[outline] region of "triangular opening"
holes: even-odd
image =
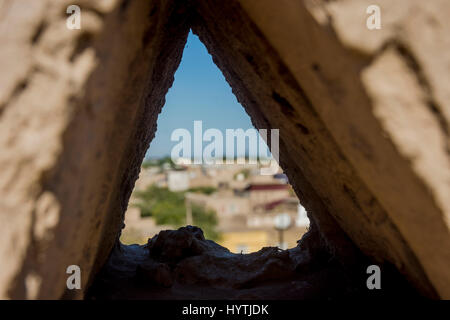
[[[143,163],[140,176],[135,186],[125,218],[125,227],[120,238],[123,244],[143,244],[162,230],[173,229],[187,225],[195,225],[203,230],[206,238],[214,241],[235,253],[246,253],[255,252],[266,246],[277,246],[283,249],[295,247],[309,225],[309,219],[280,167],[269,173],[263,173],[263,168],[269,169],[271,155],[266,143],[252,124],[250,118],[237,100],[226,80],[197,36],[190,32],[173,85],[166,96],[166,103],[158,118],[156,134],[150,145]],[[241,129],[244,134],[230,140],[229,131],[236,133]],[[208,146],[214,146],[214,150],[208,153]],[[213,137],[208,141],[208,133],[213,133]],[[189,137],[177,133],[187,133]]]
[[[194,18],[178,9],[169,19],[174,24],[160,28],[161,38],[155,37],[154,47],[162,46],[159,52],[149,45],[147,52],[156,53],[145,84],[139,110],[134,122],[136,130],[127,142],[138,146],[134,149],[128,148],[129,154],[124,153],[121,187],[120,217],[116,215],[116,220],[122,227],[122,209],[127,201],[147,145],[153,134],[159,111],[181,57],[189,26],[198,34],[248,113],[257,128],[280,129],[281,160],[297,192],[313,214],[311,227],[295,248],[284,250],[274,247],[266,247],[253,254],[235,254],[211,241],[207,241],[197,228],[190,227],[161,231],[145,245],[124,245],[117,243],[91,290],[92,297],[120,295],[124,297],[138,296],[149,298],[189,298],[198,299],[262,297],[271,298],[332,297],[367,295],[366,278],[362,283],[358,275],[367,265],[367,260],[360,255],[340,226],[353,217],[358,239],[366,231],[371,232],[377,229],[363,228],[366,224],[358,198],[359,190],[365,190],[365,185],[354,172],[331,132],[317,105],[326,105],[324,101],[318,103],[311,93],[321,88],[310,88],[321,81],[337,83],[333,78],[327,79],[320,73],[327,51],[321,56],[309,50],[318,46],[308,29],[304,38],[292,40],[306,45],[294,55],[285,53],[286,47],[277,41],[295,31],[286,27],[273,30],[277,36],[263,32],[243,8],[230,1],[221,6],[212,5],[210,1],[196,2]],[[190,216],[185,208],[186,170],[173,170],[170,163],[165,166],[172,172],[175,188],[183,187],[173,197],[182,207],[171,211],[179,213],[181,224],[197,224],[192,204]],[[195,141],[192,120],[203,120],[196,117],[180,127]],[[195,144],[191,143],[188,154],[181,157],[197,160]],[[138,42],[145,45],[155,34],[151,28]],[[175,85],[167,96],[168,104],[184,66],[184,61],[175,78]],[[134,88],[141,81],[134,77],[127,83]],[[145,61],[134,58],[133,64],[144,70],[138,62]],[[287,219],[279,218],[279,226],[286,225]],[[242,247],[230,250],[243,252],[248,248]],[[163,113],[170,111],[170,105],[166,105]],[[376,243],[378,237],[366,236]],[[325,97],[330,92],[318,90]],[[301,82],[298,78],[299,74],[306,76]],[[291,59],[302,64],[293,66]],[[156,139],[150,148],[156,148]],[[200,92],[197,96],[204,96],[206,92]],[[123,171],[133,169],[131,174]],[[352,230],[347,223],[346,230]],[[330,93],[338,94],[339,90]]]

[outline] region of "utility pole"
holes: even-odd
[[[285,213],[281,213],[274,217],[274,224],[275,228],[279,233],[279,243],[278,247],[281,249],[288,249],[285,247],[286,245],[284,242],[284,231],[288,229],[291,225],[291,218],[289,214]]]
[[[284,230],[282,229],[278,229],[279,237],[279,247],[282,249],[287,249],[283,247],[284,241],[284,236],[283,238],[284,232]]]
[[[187,193],[185,195],[186,216],[186,225],[193,225],[192,208],[192,206],[189,197],[189,195],[191,194]]]

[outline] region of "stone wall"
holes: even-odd
[[[0,241],[0,298],[80,298],[116,243],[123,221],[123,215],[145,152],[156,130],[156,119],[181,57],[189,27],[199,35],[257,128],[280,128],[281,164],[310,215],[313,233],[319,234],[318,244],[350,266],[355,246],[375,262],[393,264],[423,295],[450,299],[449,162],[450,71],[449,4],[446,0],[420,1],[377,1],[382,10],[382,29],[370,31],[365,26],[367,6],[373,3],[364,0],[316,1],[269,0],[115,1],[77,1],[82,9],[82,30],[69,30],[65,28],[67,1],[2,0],[0,4],[0,70]],[[83,291],[65,291],[66,267],[72,264],[82,266]]]
[[[66,28],[66,9],[70,1],[14,1],[2,1],[1,12],[2,18],[1,59],[1,133],[0,180],[2,232],[0,290],[0,297],[57,298],[64,295],[67,265],[80,265],[82,272],[82,289],[86,288],[91,272],[103,264],[115,242],[123,223],[123,215],[146,149],[155,132],[157,115],[164,103],[164,97],[173,80],[173,75],[179,63],[187,35],[186,15],[176,11],[171,1],[78,1],[82,11],[82,30],[70,30]]]

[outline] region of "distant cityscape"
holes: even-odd
[[[295,247],[297,242],[309,227],[309,220],[306,212],[290,185],[286,176],[281,170],[273,175],[260,175],[261,163],[250,164],[242,159],[246,164],[218,165],[194,165],[182,159],[174,163],[168,158],[144,160],[139,178],[136,182],[125,217],[125,227],[122,232],[121,241],[126,244],[137,243],[142,244],[162,230],[171,229],[187,224],[196,225],[216,236],[215,241],[235,253],[251,253],[268,246],[277,246],[283,249]],[[177,220],[163,219],[155,213],[161,214],[163,206],[157,207],[157,202],[165,201],[165,197],[175,197],[169,201],[176,202],[183,201],[183,207],[172,207],[170,202],[163,214],[172,215],[171,209],[183,216]],[[176,225],[163,223],[166,221],[177,221]],[[199,210],[203,210],[204,216],[199,216]]]

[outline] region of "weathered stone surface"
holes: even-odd
[[[292,277],[295,268],[289,256],[288,251],[282,251],[276,248],[264,248],[256,254],[242,255],[237,255],[211,241],[204,238],[202,230],[196,227],[188,226],[175,230],[162,231],[157,235],[149,240],[147,247],[151,258],[171,265],[178,281],[183,284],[195,284],[200,283],[210,286],[228,287],[232,288],[274,279],[282,279]]]
[[[82,30],[70,30],[66,28],[66,9],[70,2],[57,1],[3,1],[0,9],[2,46],[1,69],[9,71],[1,74],[0,126],[1,130],[0,182],[1,202],[1,247],[0,298],[58,298],[64,294],[67,266],[74,264],[81,266],[83,291],[69,293],[81,297],[91,274],[103,264],[115,242],[123,223],[123,214],[143,157],[156,128],[156,118],[164,102],[164,98],[180,59],[187,35],[186,15],[176,11],[171,1],[78,1],[82,11]]]
[[[148,241],[147,245],[117,246],[108,261],[94,281],[87,294],[88,299],[211,299],[215,298],[226,299],[328,299],[362,297],[377,297],[377,293],[367,291],[364,281],[360,282],[360,272],[346,269],[328,252],[310,255],[308,249],[299,247],[285,251],[274,247],[266,247],[257,252],[249,254],[235,254],[211,241],[204,239],[201,229],[189,226],[174,230],[162,231]],[[393,272],[383,268],[383,298],[401,295],[408,298],[414,292],[404,283],[398,283],[398,275],[392,279]],[[309,241],[304,238],[303,245]]]
[[[430,297],[450,298],[450,163],[449,158],[450,72],[450,3],[445,0],[422,1],[418,0],[378,1],[382,11],[382,29],[371,31],[365,28],[366,8],[371,2],[366,0],[312,1],[270,0],[114,1],[77,1],[82,9],[82,30],[67,30],[65,25],[67,1],[53,0],[44,1],[2,0],[0,6],[0,178],[0,298],[80,298],[117,243],[125,209],[144,154],[156,130],[156,120],[180,60],[189,27],[201,38],[257,128],[280,128],[280,161],[301,200],[311,215],[312,229],[296,249],[303,258],[295,260],[296,270],[319,270],[316,263],[304,263],[321,254],[334,256],[345,268],[362,268],[359,250],[375,262],[393,264],[419,292]],[[83,291],[65,293],[66,267],[72,264],[81,265]],[[190,270],[204,251],[200,251],[186,264],[184,270]],[[195,238],[189,245],[205,241]],[[127,258],[140,260],[138,253]],[[276,262],[274,269],[284,267]]]
[[[173,284],[173,277],[171,273],[170,269],[168,265],[163,263],[159,263],[151,261],[146,261],[148,262],[138,265],[136,272],[137,278],[147,284],[160,286],[167,287],[171,287]]]
[[[337,1],[326,3],[314,2],[327,12],[328,19],[317,24],[310,10],[300,2],[286,1],[273,2],[264,0],[230,2],[226,8],[213,1],[200,2],[198,23],[194,29],[207,46],[257,127],[280,128],[282,164],[301,199],[316,216],[324,212],[321,223],[330,223],[329,213],[360,248],[380,261],[389,260],[402,270],[428,294],[433,295],[432,285],[439,289],[441,295],[447,296],[450,278],[445,266],[450,260],[449,246],[439,244],[450,243],[448,228],[449,204],[448,122],[439,117],[439,110],[449,108],[443,104],[430,110],[430,98],[420,99],[421,95],[431,95],[421,80],[413,89],[400,82],[382,78],[367,80],[383,49],[392,39],[386,43],[382,41],[372,55],[357,51],[338,35],[361,32],[356,41],[367,42],[364,38],[370,32],[365,26],[367,1]],[[403,1],[402,10],[422,11],[424,3]],[[433,17],[444,30],[449,30],[447,21],[440,14]],[[383,80],[389,82],[389,92],[373,92]],[[401,46],[403,64],[409,64],[413,53],[405,54]],[[397,69],[397,77],[402,79],[408,76],[409,71]],[[220,23],[221,17],[234,17],[233,24]],[[392,67],[388,63],[378,67],[382,74]],[[345,18],[357,20],[353,23],[333,23]],[[420,154],[405,153],[403,149],[420,150]],[[410,101],[414,99],[416,112],[410,112]],[[441,2],[435,5],[443,10],[449,5]],[[390,103],[375,101],[387,96]],[[389,128],[383,120],[388,116],[391,123]],[[439,79],[448,84],[448,74]],[[332,8],[346,7],[334,14]],[[416,90],[417,97],[411,98],[411,90]],[[429,56],[440,55],[440,51],[433,51]],[[383,27],[390,29],[389,18]],[[399,126],[391,125],[401,119]],[[382,8],[383,12],[389,11],[390,7]],[[407,21],[395,20],[401,25]],[[439,178],[433,172],[440,172]]]

